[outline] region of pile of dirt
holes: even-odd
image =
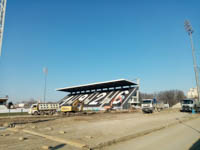
[[[181,103],[180,102],[172,106],[172,108],[181,108]]]

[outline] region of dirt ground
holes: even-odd
[[[12,123],[17,122],[14,128],[18,131],[5,130],[2,128],[0,128],[0,149],[4,150],[23,150],[21,149],[30,150],[47,149],[47,147],[42,146],[48,146],[52,149],[63,149],[75,150],[80,148],[76,147],[76,144],[82,144],[87,146],[87,148],[96,149],[101,149],[107,146],[121,141],[128,140],[137,136],[141,136],[142,133],[145,134],[154,130],[154,129],[158,130],[161,127],[167,127],[182,120],[182,121],[194,118],[200,116],[197,114],[193,115],[188,113],[182,113],[177,110],[165,110],[165,111],[153,113],[154,114],[144,114],[140,112],[120,113],[100,113],[88,116],[86,115],[81,116],[65,117],[54,116],[50,117],[32,117],[28,116],[22,117],[0,118],[0,124],[4,124],[5,122]],[[24,130],[29,131],[36,133],[42,134],[42,135],[55,138],[56,139],[51,139],[38,136],[24,132]],[[68,144],[62,141],[73,141]],[[75,146],[72,144],[75,143]]]

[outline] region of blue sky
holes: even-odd
[[[192,56],[189,38],[184,29],[183,23],[185,19],[189,19],[195,31],[193,36],[196,50],[199,51],[200,45],[200,0],[170,0],[166,1],[156,0],[78,0],[69,1],[63,0],[56,1],[50,0],[39,0],[29,1],[25,0],[15,1],[8,0],[7,6],[4,37],[3,42],[3,52],[0,61],[0,95],[9,95],[11,101],[16,101],[27,100],[31,98],[39,99],[43,99],[44,76],[42,69],[45,65],[49,71],[47,82],[47,100],[56,101],[66,95],[66,93],[55,91],[56,88],[95,82],[111,80],[122,78],[131,79],[140,78],[142,92],[156,92],[164,90],[179,89],[185,92],[190,88],[195,86],[195,81],[192,60]]]

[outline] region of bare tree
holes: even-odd
[[[141,103],[142,99],[153,99],[154,98],[154,94],[148,93],[140,93],[139,96],[139,100]]]
[[[158,101],[166,103],[168,103],[170,107],[176,104],[186,97],[184,94],[184,92],[180,90],[170,90],[166,91],[162,91],[157,93],[150,94],[152,93],[148,94],[150,93],[146,94],[148,93],[140,93],[140,102],[143,99],[149,99],[156,98],[157,100]]]
[[[38,101],[33,98],[31,98],[27,101],[24,101],[20,102],[25,104],[25,107],[29,107],[33,104],[36,104]]]
[[[163,101],[161,102],[168,103],[170,107],[171,106],[172,106],[178,103],[179,101],[180,103],[180,100],[185,98],[184,92],[180,90],[171,90],[167,91],[162,91],[158,93],[156,97],[158,101]]]

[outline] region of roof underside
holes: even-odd
[[[0,102],[3,102],[8,100],[8,98],[0,98]]]
[[[115,80],[103,82],[94,83],[90,84],[76,86],[61,88],[57,89],[57,91],[72,92],[84,91],[91,90],[101,89],[108,88],[122,87],[127,86],[132,86],[137,85],[137,84],[131,81],[123,79],[118,79],[120,80]]]

